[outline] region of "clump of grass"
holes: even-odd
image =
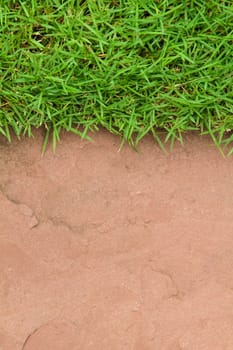
[[[166,131],[166,141],[182,140],[182,133],[191,130],[198,130],[202,133],[209,133],[217,146],[231,143],[233,136],[230,131],[233,130],[233,5],[231,1],[211,0],[162,1],[148,0],[40,0],[3,1],[0,10],[0,132],[10,141],[10,127],[19,136],[23,133],[31,136],[33,127],[45,126],[47,132],[45,143],[51,132],[54,146],[58,140],[61,129],[73,132],[85,138],[89,130],[97,129],[100,125],[113,133],[122,135],[124,140],[136,145],[147,133],[152,133],[160,145],[159,130]]]

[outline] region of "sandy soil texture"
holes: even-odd
[[[0,140],[0,350],[196,350],[233,350],[233,158],[224,158],[214,147],[209,139],[191,135],[186,137],[184,149],[178,144],[172,152],[165,155],[149,136],[142,142],[138,153],[126,146],[119,152],[120,139],[102,131],[93,136],[93,142],[82,141],[72,135],[65,134],[55,154],[49,149],[43,158],[41,154],[42,136],[38,131],[34,140],[15,141],[10,145]]]

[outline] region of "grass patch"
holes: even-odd
[[[64,129],[85,137],[89,130],[98,129],[99,125],[113,133],[122,135],[124,140],[136,145],[146,134],[152,133],[160,144],[159,131],[163,129],[166,133],[166,141],[182,140],[182,133],[191,130],[198,130],[202,133],[209,133],[217,146],[233,142],[233,48],[233,1],[210,0],[162,1],[140,0],[40,0],[2,1],[0,9],[0,133],[10,140],[10,127],[19,137],[22,133],[31,136],[33,127],[44,126],[47,131],[46,140],[52,134],[54,147],[59,138],[60,131]]]

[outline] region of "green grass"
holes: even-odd
[[[33,128],[44,126],[47,131],[45,143],[51,133],[54,146],[59,139],[60,130],[65,129],[86,138],[88,131],[97,129],[101,126],[113,133],[122,135],[124,139],[135,145],[148,133],[152,133],[158,142],[162,145],[159,137],[161,129],[166,132],[166,141],[182,140],[183,131],[195,130],[210,134],[217,146],[230,144],[233,140],[233,61],[233,1],[209,0],[189,0],[184,1],[158,0],[91,0],[87,1],[69,0],[28,0],[22,1],[2,0],[0,8],[0,131],[9,141],[11,129],[18,135],[25,134],[31,137]]]

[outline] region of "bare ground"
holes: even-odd
[[[14,141],[10,146],[1,140],[0,147],[0,350],[7,350],[213,350],[233,350],[233,167],[232,158],[224,159],[208,139],[193,135],[186,137],[184,149],[178,144],[170,154],[164,155],[151,138],[145,138],[138,153],[126,146],[119,152],[120,139],[103,132],[96,133],[93,143],[80,140],[72,135],[64,135],[55,155],[50,148],[42,158],[41,153],[42,135],[38,131],[35,140]]]

